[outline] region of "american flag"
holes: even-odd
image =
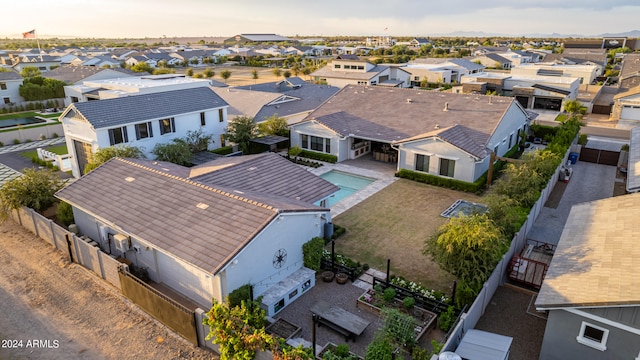
[[[34,38],[36,37],[35,30],[34,28],[33,30],[25,32],[22,33],[24,39]]]

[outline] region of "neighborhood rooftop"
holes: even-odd
[[[585,307],[623,305],[637,305],[640,301],[640,248],[637,243],[640,233],[640,193],[573,205],[536,302],[537,309],[548,309],[566,307]]]
[[[188,89],[169,91],[104,100],[75,103],[70,106],[66,112],[75,111],[92,124],[94,128],[103,128],[130,123],[134,119],[142,121],[172,117],[176,115],[197,112],[227,106],[227,103],[206,86]]]
[[[167,253],[173,254],[207,271],[217,272],[261,230],[281,212],[312,211],[326,210],[307,203],[281,197],[238,191],[231,187],[213,187],[174,175],[165,165],[150,161],[114,158],[58,192],[56,196],[72,205],[97,216],[125,232],[155,245]],[[162,211],[148,211],[148,209],[162,209]]]

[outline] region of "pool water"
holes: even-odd
[[[26,117],[22,118],[13,118],[0,120],[0,128],[7,128],[19,125],[24,125],[47,122],[46,121],[46,120],[34,117]]]
[[[329,207],[365,187],[375,181],[375,179],[354,175],[334,170],[330,171],[319,176],[320,177],[334,184],[341,189],[328,199],[328,205]]]

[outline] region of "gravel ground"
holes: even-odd
[[[0,224],[0,315],[0,339],[3,345],[9,344],[4,340],[10,340],[14,348],[0,347],[0,359],[118,359],[122,358],[153,359],[218,359],[211,352],[195,347],[149,316],[125,298],[114,288],[106,284],[80,265],[70,263],[54,248],[12,221]],[[33,339],[38,344],[43,346],[34,347]]]

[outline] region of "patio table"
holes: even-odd
[[[333,305],[324,301],[318,301],[310,308],[311,312],[317,316],[318,323],[326,326],[345,336],[346,342],[350,339],[354,341],[356,337],[362,334],[370,322],[338,306]]]

